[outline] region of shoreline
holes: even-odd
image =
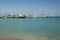
[[[0,37],[0,40],[60,40],[60,36],[54,37],[49,36],[49,37],[46,36],[34,37],[33,36],[31,37],[20,38],[8,37]]]
[[[0,37],[0,40],[21,40],[23,39],[14,38],[10,38],[12,37],[8,38],[10,37]]]
[[[47,33],[49,34],[41,33],[42,34],[38,33],[37,34],[35,33],[22,33],[14,34],[14,33],[10,35],[9,34],[7,35],[0,35],[0,40],[60,40],[60,36],[54,36],[53,34]]]

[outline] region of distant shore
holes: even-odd
[[[9,16],[5,17],[0,17],[1,18],[60,18],[60,16],[55,16],[53,17],[49,16],[43,17],[45,16],[41,17],[31,17],[27,16],[29,17],[25,16],[21,16],[15,17],[16,16],[10,17],[12,16]]]
[[[48,15],[41,14],[37,15],[32,14],[34,15],[30,14],[9,14],[5,15],[0,15],[0,18],[60,18],[60,16]]]

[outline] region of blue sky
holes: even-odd
[[[50,15],[48,14],[60,15],[60,0],[0,0],[0,13],[5,12],[11,13],[10,12],[16,13],[20,13],[33,14],[46,14]]]

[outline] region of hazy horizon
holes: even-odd
[[[9,13],[18,13],[31,14],[45,14],[50,15],[51,14],[60,16],[60,0],[0,0],[0,15],[2,13],[6,14]],[[5,12],[6,13],[4,13],[4,12]]]

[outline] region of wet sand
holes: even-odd
[[[47,33],[12,33],[8,34],[10,33],[4,34],[6,33],[0,35],[0,40],[60,40],[60,36],[51,34],[49,33],[45,34]]]
[[[60,37],[55,38],[57,37],[53,38],[55,37],[48,37],[44,36],[42,37],[27,37],[26,39],[26,37],[22,39],[23,38],[18,38],[6,37],[0,37],[0,40],[60,40]]]
[[[23,40],[21,39],[13,38],[1,37],[0,36],[0,40]]]

